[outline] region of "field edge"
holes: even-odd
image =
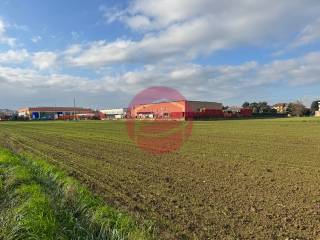
[[[0,200],[0,219],[3,226],[0,225],[5,231],[0,235],[0,239],[26,239],[30,238],[35,239],[68,239],[81,236],[84,239],[128,239],[132,240],[141,239],[153,239],[153,224],[147,221],[141,224],[128,214],[108,206],[100,197],[96,196],[79,182],[54,166],[41,159],[36,159],[24,152],[16,153],[6,148],[0,147],[0,191],[1,195]],[[36,230],[40,227],[44,229],[43,231]],[[36,211],[31,210],[36,206]],[[4,213],[7,217],[3,216]]]

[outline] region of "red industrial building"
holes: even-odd
[[[193,101],[181,100],[179,101],[169,101],[154,103],[146,104],[142,104],[134,106],[130,109],[129,117],[137,119],[162,119],[185,120],[193,119],[195,120],[219,118],[229,118],[248,117],[252,117],[252,110],[248,108],[242,108],[236,113],[229,113],[223,110],[223,106],[221,103],[200,101]]]
[[[131,118],[148,119],[175,119],[179,120],[190,119],[200,117],[223,117],[222,104],[214,102],[194,101],[181,100],[179,101],[169,101],[154,103],[146,104],[142,104],[134,106],[130,109],[130,114]]]

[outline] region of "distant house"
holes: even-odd
[[[274,105],[271,107],[277,111],[277,113],[282,114],[286,113],[288,105],[289,104],[283,103],[278,103]]]

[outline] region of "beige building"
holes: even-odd
[[[287,109],[287,104],[285,103],[278,103],[274,105],[273,106],[273,110],[274,108],[277,112],[278,113],[282,114],[285,113],[286,113]]]

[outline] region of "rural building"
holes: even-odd
[[[93,117],[95,113],[92,109],[85,108],[63,107],[28,107],[30,108],[26,108],[20,109],[18,111],[18,116],[21,117],[32,120],[52,120],[59,119],[63,120],[77,118]]]
[[[130,109],[130,118],[149,119],[186,119],[196,117],[204,116],[219,117],[223,116],[223,112],[222,109],[223,107],[221,103],[200,101],[193,101],[182,100],[178,101],[167,101],[155,103],[146,104],[142,104],[134,106]]]
[[[285,103],[278,103],[272,106],[274,110],[275,109],[277,112],[277,113],[282,114],[286,113],[287,111],[287,106],[289,106]]]
[[[105,119],[122,119],[127,117],[128,109],[129,108],[120,108],[116,109],[110,109],[100,110],[100,111],[104,116]]]

